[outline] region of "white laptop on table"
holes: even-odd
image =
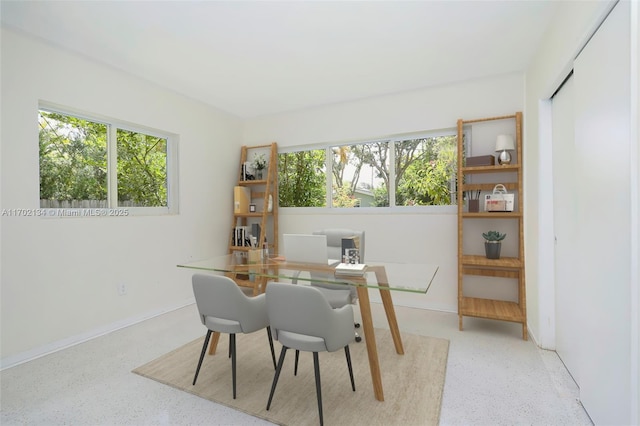
[[[287,262],[298,263],[307,263],[333,265],[340,263],[338,259],[328,259],[327,239],[325,235],[301,234],[283,234],[283,239],[284,249],[283,253]]]

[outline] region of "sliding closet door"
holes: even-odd
[[[576,219],[578,215],[577,208],[576,156],[574,107],[574,86],[573,77],[570,77],[552,99],[553,186],[555,254],[555,289],[556,307],[555,312],[556,334],[556,351],[579,386],[580,355],[578,351],[579,338],[582,327],[579,315],[584,311],[575,307],[583,305],[579,300],[582,295],[580,282],[576,280],[575,271],[581,267],[581,260],[574,255],[577,248],[577,236]]]
[[[581,401],[595,424],[630,424],[630,266],[630,139],[630,2],[619,2],[574,63],[575,102],[576,180],[576,203],[577,249],[573,257],[579,262],[575,275],[581,302],[571,307],[580,311],[581,322],[578,349],[580,356],[579,379]]]

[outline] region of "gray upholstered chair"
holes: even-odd
[[[327,243],[328,257],[331,259],[337,259],[342,261],[342,239],[355,236],[359,237],[360,247],[360,262],[364,264],[365,242],[365,232],[362,231],[344,228],[327,228],[313,231],[313,235],[325,235],[327,238]]]
[[[195,386],[212,332],[229,333],[229,355],[232,361],[232,372],[233,398],[236,399],[236,333],[242,333],[246,334],[266,328],[274,367],[276,363],[271,331],[267,314],[266,299],[264,294],[253,297],[246,296],[233,280],[225,276],[197,274],[192,277],[192,284],[197,306],[202,323],[207,327],[207,332],[193,381]]]
[[[298,351],[313,352],[316,387],[320,424],[323,425],[323,417],[320,375],[318,353],[326,351],[331,352],[344,348],[352,388],[355,392],[355,385],[348,343],[353,340],[353,333],[350,326],[353,322],[353,312],[351,304],[338,309],[333,309],[318,288],[281,283],[269,283],[266,290],[267,310],[274,337],[283,345],[278,362],[266,408],[269,410],[284,361],[287,349],[292,348]]]
[[[342,260],[343,256],[342,249],[342,239],[355,236],[359,238],[360,263],[365,263],[365,232],[351,229],[341,228],[329,228],[314,231],[313,234],[318,235],[325,235],[327,238],[327,244],[328,258]],[[354,304],[357,299],[357,291],[355,287],[351,287],[347,288],[343,285],[312,281],[311,285],[320,288],[332,307],[337,308],[350,304]],[[326,275],[319,273],[311,273],[311,279],[326,279]],[[361,337],[355,332],[357,342],[361,341]],[[354,323],[356,328],[360,327],[360,324]]]

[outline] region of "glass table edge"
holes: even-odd
[[[247,272],[246,275],[253,275],[272,280],[285,279],[307,282],[316,282],[353,287],[364,287],[374,289],[395,291],[418,294],[426,294],[430,288],[439,270],[439,266],[433,265],[434,270],[425,286],[411,286],[383,285],[365,284],[352,281],[348,275],[337,275],[334,280],[324,280],[316,278],[293,276],[286,274],[281,275],[257,272]],[[200,266],[193,264],[186,263],[175,265],[179,268],[197,270],[209,272],[230,273],[238,273],[237,271],[233,271],[228,268],[222,268],[207,266]],[[384,266],[383,262],[376,262],[375,266]],[[351,277],[357,280],[363,277],[358,275]],[[296,269],[289,267],[288,269]],[[249,265],[242,265],[248,267]]]

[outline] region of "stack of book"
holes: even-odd
[[[345,275],[350,276],[363,276],[366,271],[367,265],[365,264],[340,263],[336,266],[335,270],[335,274],[345,276]]]
[[[233,231],[232,236],[232,245],[235,246],[245,247],[246,246],[251,246],[251,242],[250,235],[248,231],[247,226],[236,226]]]

